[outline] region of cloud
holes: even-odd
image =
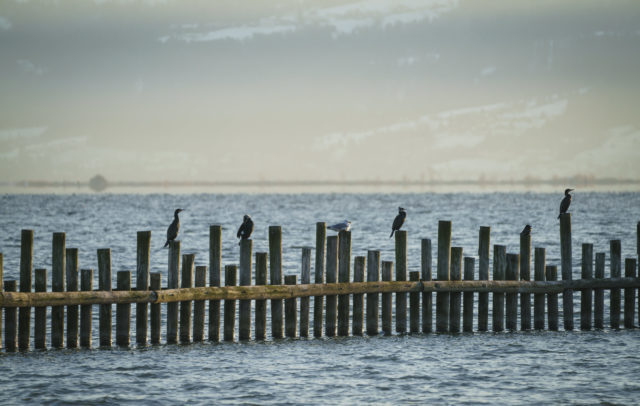
[[[240,41],[253,39],[256,35],[270,35],[280,33],[286,33],[295,31],[296,27],[292,25],[262,25],[260,26],[246,26],[232,27],[206,32],[199,32],[185,33],[178,35],[161,37],[160,41],[164,43],[171,39],[178,39],[188,43],[195,42],[203,42],[230,39]]]
[[[31,62],[31,61],[23,59],[19,59],[21,60],[17,60],[17,64],[23,69],[23,71],[39,76],[41,76],[47,73],[48,69],[41,67],[38,66]]]

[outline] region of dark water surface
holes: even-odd
[[[619,331],[444,334],[297,340],[212,344],[177,345],[124,349],[32,351],[20,354],[0,353],[0,404],[199,404],[244,403],[251,404],[476,403],[543,404],[555,403],[640,404],[640,330]],[[93,268],[97,286],[96,248],[111,247],[114,282],[117,270],[135,270],[136,231],[152,230],[152,271],[161,271],[166,285],[167,253],[161,248],[174,208],[184,208],[180,238],[183,252],[196,252],[196,265],[208,265],[208,224],[223,223],[223,264],[237,263],[238,249],[235,233],[244,213],[250,213],[255,220],[254,251],[267,251],[267,226],[274,224],[283,226],[284,274],[299,274],[300,250],[292,246],[314,245],[316,221],[338,222],[348,217],[352,222],[352,255],[366,255],[366,249],[381,249],[383,260],[393,260],[393,240],[388,238],[392,221],[400,205],[407,208],[408,270],[420,270],[420,238],[432,238],[435,252],[439,219],[453,220],[453,245],[463,247],[465,255],[476,256],[479,226],[492,226],[492,243],[507,245],[507,252],[518,252],[519,232],[526,223],[533,224],[533,247],[547,247],[547,264],[559,265],[559,229],[556,217],[562,194],[523,193],[461,194],[385,194],[218,195],[0,195],[0,250],[4,255],[4,280],[18,278],[20,229],[35,229],[34,268],[51,268],[51,232],[67,232],[67,247],[79,247],[81,268]],[[640,193],[577,193],[572,204],[574,277],[579,279],[581,242],[594,243],[594,252],[606,252],[608,277],[609,239],[622,239],[623,258],[637,256],[636,224],[640,219]],[[575,294],[576,322],[579,318],[579,294]],[[97,312],[94,308],[94,335],[97,339]]]

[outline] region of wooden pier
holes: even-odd
[[[605,290],[609,290],[610,329],[633,328],[640,324],[638,258],[621,258],[621,240],[610,240],[610,268],[607,276],[605,266],[606,252],[593,253],[593,244],[586,243],[581,246],[581,279],[572,279],[571,214],[563,214],[560,219],[560,264],[548,264],[545,247],[535,247],[532,257],[531,236],[521,235],[519,252],[507,252],[505,245],[495,244],[491,250],[490,227],[480,227],[477,257],[464,256],[462,247],[451,247],[452,223],[441,220],[438,225],[436,278],[432,278],[432,244],[430,239],[421,239],[420,271],[407,271],[407,231],[395,232],[395,261],[382,260],[380,251],[370,249],[365,256],[351,256],[351,232],[344,231],[327,237],[325,223],[317,223],[314,265],[311,248],[302,248],[299,273],[282,275],[282,231],[280,226],[269,226],[269,252],[252,252],[252,240],[241,240],[238,264],[221,264],[221,225],[210,226],[209,265],[197,265],[196,254],[181,254],[180,241],[170,242],[165,287],[161,273],[150,271],[150,231],[138,231],[135,274],[129,271],[118,271],[116,289],[112,288],[111,249],[97,249],[98,289],[93,289],[93,269],[80,268],[77,249],[65,247],[65,233],[54,233],[52,240],[51,291],[47,292],[47,270],[38,267],[33,278],[33,230],[23,230],[21,234],[20,280],[3,280],[3,257],[0,252],[0,336],[4,332],[3,348],[8,352],[47,348],[46,332],[51,331],[48,343],[51,348],[91,347],[93,311],[98,311],[99,329],[97,341],[101,347],[111,347],[115,329],[115,345],[123,347],[131,346],[131,304],[135,304],[136,344],[142,346],[164,342],[168,344],[220,340],[229,341],[260,340],[281,338],[360,335],[450,333],[480,331],[559,330],[558,296],[562,297],[562,326],[566,331],[574,329],[573,297],[580,294],[580,330],[604,329]],[[640,257],[640,221],[637,226],[637,252]],[[267,303],[270,307],[271,323],[267,323]],[[492,250],[493,259],[490,279],[490,256]],[[434,321],[433,293],[436,297]],[[116,304],[115,325],[112,311]],[[50,328],[46,325],[49,310]],[[162,311],[166,321],[163,330]]]

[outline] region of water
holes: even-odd
[[[282,340],[260,342],[180,345],[125,349],[32,351],[22,354],[0,353],[0,404],[177,404],[232,404],[475,403],[545,404],[554,403],[591,403],[624,404],[639,403],[640,330],[604,331],[558,332],[446,334]],[[533,224],[533,246],[547,247],[547,263],[559,265],[559,231],[556,216],[561,195],[536,193],[492,194],[382,194],[224,195],[0,195],[0,250],[4,255],[4,279],[18,278],[20,228],[35,229],[34,267],[51,268],[51,232],[67,231],[67,247],[79,247],[81,268],[97,268],[96,248],[112,247],[113,276],[117,270],[135,270],[136,230],[152,230],[152,271],[161,271],[166,285],[167,252],[159,249],[175,208],[183,207],[181,234],[183,252],[195,252],[197,265],[208,265],[208,224],[223,223],[223,263],[237,263],[238,249],[235,233],[245,213],[251,214],[255,222],[254,251],[267,251],[267,225],[276,224],[283,226],[284,274],[299,274],[300,251],[292,246],[314,245],[315,221],[339,222],[346,217],[353,222],[352,255],[365,255],[367,249],[381,249],[383,260],[393,260],[393,240],[388,238],[391,223],[399,205],[407,208],[408,270],[419,270],[420,238],[431,238],[436,244],[438,219],[453,220],[453,245],[463,247],[466,255],[476,256],[478,229],[482,224],[492,226],[492,243],[507,245],[507,252],[518,252],[519,232],[526,223]],[[640,217],[640,193],[578,193],[572,202],[574,278],[580,278],[580,243],[592,242],[595,251],[608,253],[610,239],[622,239],[623,258],[636,256],[636,224]],[[580,295],[575,295],[576,321]]]

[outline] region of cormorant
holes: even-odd
[[[524,228],[520,234],[522,236],[527,236],[531,234],[531,225],[527,224]]]
[[[175,210],[174,215],[174,219],[170,225],[167,230],[167,240],[163,248],[166,248],[169,244],[169,242],[175,240],[178,234],[180,225],[178,214],[184,210],[179,208]]]
[[[339,232],[340,231],[344,230],[346,231],[350,231],[351,226],[351,222],[345,219],[344,222],[335,224],[327,227],[328,229]]]
[[[243,221],[239,228],[237,232],[237,238],[244,239],[248,239],[252,233],[254,228],[254,224],[251,218],[247,213],[243,218]],[[240,240],[239,243],[240,245]]]
[[[566,213],[571,203],[572,197],[573,196],[568,193],[570,192],[574,190],[575,189],[566,189],[564,193],[565,193],[565,196],[562,201],[560,205],[560,213],[558,217],[558,220],[562,214]]]
[[[399,212],[398,214],[395,218],[392,225],[392,231],[389,238],[391,238],[393,235],[395,231],[399,230],[402,226],[405,220],[406,216],[406,212],[404,208],[400,207],[398,208]]]

